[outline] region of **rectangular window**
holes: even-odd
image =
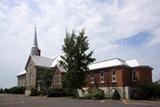
[[[60,76],[57,74],[56,73],[54,80],[54,84],[56,85],[60,85],[61,81],[60,83]]]
[[[91,74],[91,82],[89,83],[94,84],[94,74]]]
[[[134,70],[132,70],[132,81],[136,81],[136,71]]]
[[[104,83],[104,73],[103,70],[100,74],[100,83]]]
[[[116,74],[115,70],[112,70],[111,75],[112,73],[112,82],[116,82]]]

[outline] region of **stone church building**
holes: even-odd
[[[89,65],[89,70],[90,71],[85,74],[87,75],[85,80],[86,84],[83,88],[85,90],[96,87],[103,90],[105,94],[106,97],[111,97],[115,89],[117,89],[120,94],[122,98],[130,98],[131,91],[135,86],[143,84],[148,84],[152,83],[152,70],[153,68],[147,65],[142,65],[136,60],[130,60],[126,61],[118,58],[114,58],[112,59],[106,60],[94,63]],[[29,56],[23,71],[17,75],[18,85],[19,86],[24,86],[26,90],[25,89],[25,94],[28,95],[30,94],[32,88],[34,88],[38,89],[39,87],[39,83],[37,78],[38,76],[38,72],[44,72],[41,70],[49,69],[53,70],[53,77],[51,85],[52,88],[60,88],[62,85],[62,77],[65,75],[66,71],[60,66],[59,62],[61,59],[60,55],[53,58],[49,58],[41,56],[41,51],[38,46],[37,35],[36,28],[35,30],[33,47],[31,49],[31,53]],[[79,95],[81,96],[85,95],[87,92],[86,90],[85,93],[80,90],[78,90]]]

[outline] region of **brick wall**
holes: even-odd
[[[130,86],[134,86],[144,84],[148,84],[152,83],[152,69],[146,67],[142,67],[132,68],[125,66],[118,66],[120,67],[107,68],[101,69],[90,71],[86,74],[86,76],[85,83],[86,83],[85,87],[119,87]],[[114,69],[116,76],[116,82],[112,82],[112,72]],[[101,83],[100,80],[100,73],[103,72],[104,72],[104,83]],[[136,79],[134,82],[132,79],[132,72],[134,70],[136,75]],[[91,83],[91,76],[94,75],[94,83]]]
[[[86,80],[85,78],[86,86],[87,87],[116,87],[114,86],[119,87],[123,86],[123,67],[113,67],[115,68],[110,68],[100,69],[92,71],[89,71],[86,75]],[[116,76],[116,82],[112,82],[112,70],[114,69]],[[104,72],[104,83],[101,83],[100,80],[100,72]],[[95,79],[94,83],[92,85],[91,82],[91,75],[94,75]]]
[[[152,69],[145,67],[138,67],[131,69],[133,70],[134,69],[136,72],[136,80],[135,81],[131,81],[132,86],[141,85],[149,84],[152,83]]]

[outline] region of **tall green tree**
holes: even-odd
[[[62,66],[66,69],[67,73],[65,75],[63,79],[63,86],[67,88],[70,88],[74,90],[78,89],[82,89],[85,83],[86,72],[89,71],[88,65],[93,62],[94,62],[95,58],[92,58],[93,51],[89,52],[88,49],[89,49],[89,45],[87,36],[85,36],[85,32],[83,28],[82,31],[80,31],[78,35],[73,31],[71,34],[66,32],[66,38],[64,40],[64,45],[62,47],[63,53],[64,51],[64,56],[61,56],[63,60],[60,62]]]

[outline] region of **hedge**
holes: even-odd
[[[159,99],[160,97],[160,85],[158,84],[152,83],[154,84],[146,85],[142,85],[137,87],[132,90],[132,97],[133,99],[142,100],[157,99]]]
[[[19,94],[24,94],[25,92],[25,87],[21,87],[16,86],[12,87],[8,89],[9,88],[2,89],[1,87],[0,92],[1,93],[6,93]]]

